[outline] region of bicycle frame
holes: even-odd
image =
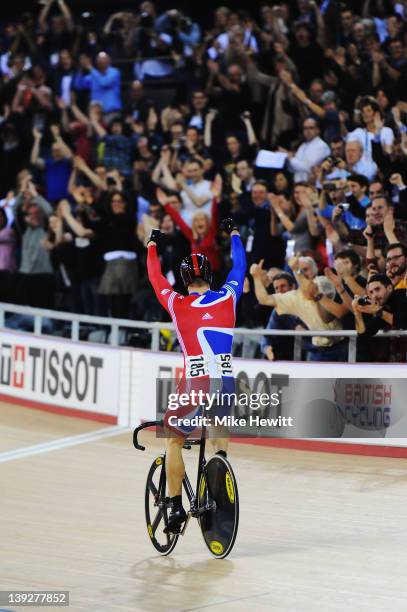
[[[198,508],[199,490],[200,479],[203,473],[209,490],[209,485],[205,471],[206,461],[205,457],[206,437],[206,428],[204,425],[201,430],[201,437],[198,439],[186,439],[182,448],[190,449],[192,445],[199,445],[199,452],[197,478],[195,493],[186,472],[183,481],[183,486],[190,503],[190,515],[196,517],[200,515],[207,509],[206,507]],[[144,451],[146,448],[138,443],[138,433],[143,429],[150,427],[163,427],[163,421],[149,421],[142,424],[135,429],[133,435],[133,444],[136,449]],[[158,491],[159,499],[165,499],[164,479],[165,469],[165,455],[164,460],[163,468],[161,472]],[[183,530],[185,530],[187,521]]]

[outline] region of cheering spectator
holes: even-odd
[[[388,245],[385,251],[386,270],[386,274],[393,284],[394,289],[406,289],[407,255],[407,246],[404,244],[396,242]]]
[[[31,154],[31,163],[38,168],[45,171],[46,193],[48,200],[52,203],[64,198],[68,197],[68,185],[71,172],[71,161],[73,157],[72,152],[62,139],[60,135],[60,130],[58,125],[53,125],[51,129],[54,140],[51,149],[51,157],[44,159],[39,156],[40,147],[42,136],[41,132],[35,128],[33,130],[34,142]]]
[[[218,223],[218,202],[220,199],[222,191],[222,183],[221,178],[218,174],[211,188],[212,197],[211,206],[211,219],[204,212],[196,212],[192,218],[192,227],[186,224],[179,212],[168,203],[168,199],[162,190],[157,189],[157,198],[167,213],[189,241],[191,246],[191,252],[199,252],[204,254],[208,259],[214,272],[218,272],[221,264],[217,245],[215,239]]]
[[[293,219],[284,211],[281,205],[281,196],[277,197],[270,194],[269,197],[273,210],[283,227],[289,234],[290,238],[294,239],[294,253],[315,247],[313,242],[320,234],[320,230],[316,218],[315,209],[318,205],[318,195],[316,189],[305,183],[297,183],[294,188],[293,197],[294,201],[298,208]],[[281,226],[274,226],[273,235],[281,235]]]
[[[262,351],[266,358],[271,361],[278,360],[290,360],[293,356],[294,338],[285,338],[278,336],[265,336],[261,345]],[[270,330],[294,330],[301,325],[301,321],[295,316],[287,314],[281,314],[280,316],[274,308],[265,329]],[[283,294],[293,290],[295,287],[295,279],[289,274],[283,272],[274,276],[272,283],[275,294]]]
[[[329,156],[330,152],[329,146],[319,136],[320,131],[317,120],[313,118],[307,118],[303,123],[303,129],[304,143],[300,146],[295,154],[289,154],[289,168],[294,174],[294,178],[295,182],[304,181],[308,181],[311,177],[311,172],[313,167],[321,163],[325,158]]]
[[[345,157],[347,165],[350,171],[364,176],[369,180],[373,180],[377,173],[377,164],[368,156],[364,154],[364,149],[362,144],[358,139],[352,140],[349,139],[346,143],[345,148]]]
[[[121,74],[119,70],[111,66],[111,61],[109,55],[104,52],[100,52],[96,58],[96,69],[92,65],[90,57],[83,57],[85,71],[88,70],[88,73],[83,75],[82,80],[76,80],[77,86],[90,88],[90,97],[92,101],[98,101],[102,106],[104,114],[108,114],[120,112],[122,108],[121,93]]]
[[[191,225],[193,217],[198,208],[203,213],[210,217],[212,213],[212,194],[210,181],[203,178],[204,168],[203,162],[198,159],[193,159],[185,162],[182,168],[182,173],[179,173],[175,179],[168,172],[165,186],[175,191],[179,189],[183,203],[182,217],[188,225]]]
[[[301,272],[298,258],[294,257],[289,260],[289,265],[295,275],[299,288],[280,294],[267,295],[260,279],[262,268],[260,264],[252,264],[250,272],[254,279],[256,296],[260,303],[266,305],[274,307],[279,315],[286,314],[298,317],[311,330],[338,330],[342,327],[339,320],[324,309],[319,303],[324,294],[334,298],[335,289],[328,279],[319,276],[317,282],[306,278]],[[312,345],[309,352],[309,359],[313,361],[342,361],[346,355],[346,349],[342,338],[317,336],[312,338]]]
[[[386,153],[391,153],[393,148],[394,136],[392,129],[383,125],[382,113],[379,106],[375,100],[370,98],[363,98],[357,111],[360,115],[362,127],[357,128],[348,134],[347,141],[359,141],[363,149],[363,154],[368,161],[372,161],[372,142],[376,141],[380,143]]]
[[[131,298],[137,288],[138,273],[136,259],[137,259],[138,243],[136,237],[136,225],[134,216],[129,205],[120,191],[114,191],[110,193],[106,209],[103,213],[98,229],[100,241],[103,246],[105,266],[98,291],[102,295],[106,296],[109,308],[109,313],[112,317],[129,318]]]
[[[46,229],[48,216],[52,214],[53,210],[50,204],[42,197],[38,193],[29,176],[27,176],[22,185],[14,206],[16,223],[17,230],[21,238],[21,260],[19,271],[26,274],[52,274],[53,270],[49,255],[43,243],[47,234]]]
[[[91,113],[91,123],[94,128],[96,133],[104,144],[102,163],[108,169],[115,169],[124,176],[129,176],[131,173],[131,144],[129,140],[123,133],[124,126],[120,118],[114,117],[110,122],[108,131],[99,123],[95,113]]]

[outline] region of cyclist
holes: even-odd
[[[232,219],[225,219],[220,226],[222,230],[231,235],[231,245],[233,266],[224,285],[217,291],[212,291],[210,287],[212,276],[209,260],[203,255],[195,252],[182,260],[180,272],[189,296],[176,293],[162,274],[156,246],[160,239],[160,230],[153,230],[148,243],[148,254],[147,261],[148,275],[158,300],[171,316],[184,357],[184,366],[182,378],[178,386],[178,393],[187,392],[196,386],[196,380],[200,384],[200,388],[209,390],[211,379],[221,379],[227,388],[233,381],[231,353],[235,320],[236,304],[242,293],[246,269],[245,253],[238,230],[234,225]],[[164,425],[172,434],[167,440],[166,461],[166,470],[169,493],[171,500],[171,510],[168,520],[168,531],[177,531],[186,518],[186,513],[182,505],[182,481],[184,477],[185,468],[182,456],[182,448],[185,439],[194,428],[169,426],[168,417],[174,415],[174,411],[167,411],[164,420]],[[218,453],[226,457],[228,439],[217,438]],[[189,418],[197,412],[197,407],[190,406],[179,411],[178,415]]]

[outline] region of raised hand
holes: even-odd
[[[298,269],[299,265],[299,257],[293,256],[288,259],[288,265],[294,272]]]
[[[283,85],[290,86],[292,83],[293,85],[293,79],[291,73],[287,70],[283,69],[278,73],[279,79],[285,84]]]
[[[33,136],[35,140],[41,140],[42,138],[42,134],[40,130],[37,129],[39,128],[33,127],[32,132]]]
[[[222,195],[223,183],[223,182],[222,178],[220,174],[217,174],[214,180],[211,185],[211,191],[214,196],[219,201]]]
[[[251,266],[249,271],[252,277],[261,279],[262,276],[264,272],[263,266],[264,262],[263,258],[258,264],[254,263]]]
[[[395,228],[395,222],[393,208],[389,208],[389,209],[385,215],[383,221],[383,227],[385,232],[393,232]]]
[[[63,219],[71,213],[71,209],[69,203],[65,198],[64,200],[63,200],[59,203],[58,208],[58,212],[61,216]]]
[[[50,126],[50,130],[52,134],[55,139],[59,137],[60,135],[60,129],[58,125],[57,124],[53,124]]]
[[[167,202],[168,198],[166,194],[162,189],[158,187],[156,190],[156,195],[157,199],[162,206],[164,206]]]
[[[207,66],[209,70],[212,74],[218,74],[220,70],[219,64],[213,60],[209,59],[208,58],[207,65]]]
[[[402,177],[400,173],[393,173],[390,177],[389,181],[390,181],[391,184],[395,185],[400,188],[404,186],[404,182]]]
[[[326,267],[324,270],[324,274],[334,285],[338,292],[339,291],[343,289],[343,285],[341,277],[340,278],[339,271],[336,275],[330,268]]]
[[[80,156],[76,155],[75,155],[73,159],[73,164],[74,168],[78,170],[82,170],[83,169],[85,165],[85,161]]]
[[[30,194],[34,197],[38,196],[38,192],[34,184],[30,178],[27,183],[27,189]]]

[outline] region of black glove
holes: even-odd
[[[158,229],[153,229],[150,234],[147,244],[147,247],[150,242],[155,242],[157,245],[158,246],[161,240],[162,234],[160,230]]]
[[[220,226],[221,231],[225,232],[230,235],[232,231],[237,230],[235,231],[239,231],[237,226],[232,218],[226,218],[221,221]]]

